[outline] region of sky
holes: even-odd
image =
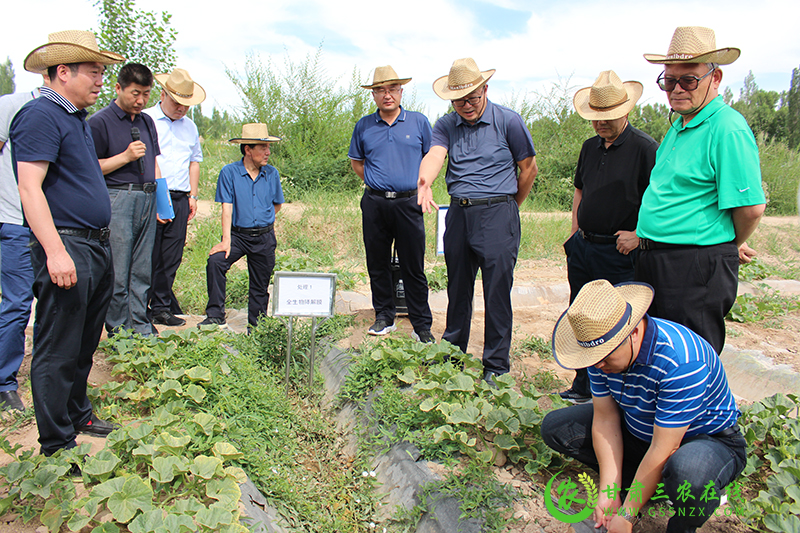
[[[287,58],[299,63],[322,47],[322,62],[327,76],[346,86],[356,68],[365,84],[371,81],[374,67],[390,63],[401,77],[413,77],[404,94],[414,93],[417,106],[434,118],[448,108],[432,91],[433,80],[447,74],[454,59],[472,56],[482,70],[497,69],[489,85],[489,98],[496,103],[508,102],[514,96],[547,94],[556,82],[575,90],[591,85],[601,70],[613,69],[623,80],[639,80],[646,87],[639,105],[667,102],[655,82],[663,67],[645,62],[643,53],[666,54],[675,26],[705,25],[715,29],[718,47],[733,46],[743,50],[740,59],[723,69],[723,86],[730,86],[736,98],[750,70],[761,89],[781,91],[789,89],[792,69],[800,67],[800,2],[793,0],[708,1],[684,0],[599,2],[595,0],[407,0],[403,2],[304,0],[213,2],[180,3],[173,0],[136,0],[137,9],[172,13],[172,26],[178,33],[175,45],[179,67],[185,68],[209,95],[202,109],[208,116],[214,106],[236,112],[242,98],[226,75],[226,69],[243,75],[248,56],[281,66]],[[94,0],[34,0],[37,24],[31,23],[30,3],[16,1],[4,7],[0,44],[0,61],[9,56],[14,66],[18,91],[36,87],[42,78],[23,70],[24,59],[31,50],[47,42],[47,33],[69,29],[98,29],[99,23]]]

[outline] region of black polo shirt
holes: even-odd
[[[582,190],[582,198],[577,211],[578,226],[584,231],[602,235],[614,235],[618,230],[635,231],[638,220],[638,213],[642,197],[649,183],[650,173],[654,165],[658,143],[648,135],[629,124],[609,148],[605,148],[603,139],[598,135],[584,142],[580,154],[574,182],[575,187]]]
[[[129,114],[125,113],[113,100],[109,105],[92,115],[87,121],[91,127],[95,146],[98,159],[106,159],[125,151],[133,140],[131,134],[131,129],[135,127],[139,129],[140,139],[147,147],[146,153],[143,158],[145,162],[145,174],[140,174],[138,161],[133,161],[106,175],[105,178],[107,185],[138,184],[155,182],[155,166],[156,156],[160,154],[157,131],[152,117],[144,113],[136,114],[132,122]]]

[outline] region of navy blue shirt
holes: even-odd
[[[232,225],[244,228],[261,228],[273,223],[275,219],[274,204],[284,204],[284,198],[278,171],[272,165],[266,165],[261,168],[256,180],[252,179],[245,167],[242,160],[224,166],[220,172],[216,192],[216,202],[232,204]]]
[[[516,194],[518,188],[516,163],[536,155],[531,136],[520,115],[505,107],[494,104],[487,99],[485,111],[475,124],[470,124],[454,111],[439,119],[434,127],[432,145],[444,147],[449,152],[446,179],[449,195],[460,198],[476,198]]]
[[[140,140],[147,146],[146,153],[143,157],[145,164],[144,174],[140,174],[138,161],[133,161],[106,175],[105,179],[108,185],[120,185],[132,183],[138,184],[155,182],[155,166],[156,156],[160,154],[157,131],[153,119],[147,114],[143,113],[135,114],[132,122],[129,114],[124,111],[116,104],[114,99],[108,106],[95,113],[89,118],[88,122],[92,129],[97,159],[107,159],[125,151],[133,140],[131,134],[131,130],[134,126],[140,130]]]
[[[421,161],[430,148],[432,129],[428,120],[422,113],[404,110],[401,106],[401,113],[391,126],[381,118],[379,111],[361,118],[355,126],[348,154],[349,159],[364,161],[364,181],[369,187],[379,190],[401,192],[416,189]]]
[[[627,429],[636,437],[647,442],[652,440],[654,426],[669,428],[688,426],[686,436],[691,437],[703,434],[713,434],[735,425],[740,413],[728,384],[726,374],[719,357],[708,342],[684,326],[673,322],[647,316],[647,326],[638,356],[628,371],[624,374],[612,373],[607,374],[593,367],[588,368],[592,395],[598,397],[611,396],[621,408]]]
[[[108,226],[111,218],[111,208],[109,196],[96,154],[91,129],[86,121],[87,112],[76,108],[56,92],[46,87],[41,89],[41,96],[22,107],[12,122],[10,135],[13,145],[14,168],[17,173],[17,161],[28,162],[45,161],[49,163],[42,189],[47,200],[56,227],[100,229]]]

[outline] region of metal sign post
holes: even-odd
[[[313,383],[316,344],[315,339],[318,322],[318,318],[322,317],[323,321],[334,315],[335,294],[337,277],[335,273],[275,272],[274,280],[273,317],[288,317],[287,324],[287,345],[285,375],[285,387],[288,395],[291,356],[293,321],[294,317],[311,317],[312,321],[308,384],[310,389]]]

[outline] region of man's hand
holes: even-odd
[[[193,198],[189,198],[189,205],[190,211],[188,217],[188,221],[190,221],[196,216],[197,210],[197,200]]]
[[[615,515],[609,522],[606,526],[609,533],[632,533],[633,524],[621,516]]]
[[[66,249],[62,249],[60,252],[47,257],[47,266],[52,282],[62,289],[69,289],[76,285],[77,281],[77,275],[75,266],[73,261]]]
[[[595,521],[595,528],[600,528],[602,525],[608,527],[608,525],[616,514],[619,508],[622,504],[621,500],[618,496],[613,499],[609,498],[606,493],[601,493],[595,508],[593,517]]]
[[[745,241],[739,248],[739,263],[742,264],[750,263],[754,258],[756,254],[756,251],[747,245]]]
[[[144,156],[146,152],[146,145],[141,141],[132,141],[129,145],[125,152],[127,158],[130,163],[137,160]]]
[[[417,203],[421,206],[423,213],[428,213],[439,209],[439,206],[433,201],[431,185],[423,184],[421,180],[418,184],[418,194]]]
[[[157,219],[157,223],[162,225],[172,221],[172,219],[162,219],[157,213],[156,217]]]
[[[639,239],[634,231],[628,231],[620,230],[615,233],[617,240],[616,248],[622,255],[627,255],[639,246]]]
[[[226,260],[229,256],[231,247],[230,241],[223,241],[212,247],[209,253],[209,256],[213,255],[220,252],[225,252],[225,256]]]

